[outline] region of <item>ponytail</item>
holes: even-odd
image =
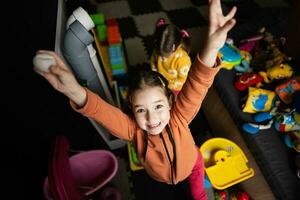
[[[190,51],[190,37],[187,31],[185,30],[180,30],[177,26],[170,24],[166,23],[166,19],[160,18],[156,23],[156,27],[154,35],[154,43],[155,47],[154,48],[156,52],[160,55],[164,53],[170,53],[173,49],[173,45],[175,45],[176,50],[181,43],[183,48],[188,54]]]
[[[188,54],[190,53],[191,41],[191,39],[189,33],[184,29],[181,30],[182,37],[182,41],[183,47]]]

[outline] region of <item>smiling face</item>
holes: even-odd
[[[147,132],[152,135],[159,135],[168,123],[170,119],[170,105],[168,99],[165,94],[162,88],[157,86],[158,87],[146,87],[142,89],[135,91],[131,99],[132,110],[134,114],[137,123],[139,127]]]

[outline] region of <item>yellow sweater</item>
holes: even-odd
[[[212,84],[215,76],[219,70],[219,67],[211,68],[207,66],[197,57],[191,68],[191,71],[183,88],[172,107],[170,117],[169,126],[176,145],[176,171],[174,171],[173,183],[177,183],[185,179],[190,175],[196,161],[199,149],[195,148],[195,143],[191,134],[188,126],[199,110],[202,102],[205,97],[208,90]],[[72,108],[84,115],[95,120],[109,130],[116,137],[133,142],[136,146],[138,157],[145,169],[151,177],[158,181],[172,184],[171,173],[172,168],[169,162],[167,154],[162,141],[159,135],[148,135],[148,146],[145,160],[143,156],[144,148],[143,130],[139,128],[135,120],[130,117],[117,108],[107,103],[97,95],[87,89],[87,101],[85,105],[79,109],[71,102]],[[173,154],[171,142],[165,129],[162,134],[166,141],[166,145],[171,158],[173,159]],[[217,61],[217,66],[221,63]]]
[[[189,56],[187,52],[182,48],[181,44],[174,53],[167,58],[165,58],[161,56],[157,56],[155,52],[151,55],[150,62],[152,70],[158,71],[161,74],[169,81],[169,88],[173,91],[179,91],[181,90],[184,83],[186,81],[187,75],[191,65],[191,61]]]

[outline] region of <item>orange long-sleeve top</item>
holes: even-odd
[[[148,135],[148,145],[145,160],[143,155],[144,151],[144,137],[143,130],[139,128],[134,119],[124,113],[119,109],[106,102],[96,94],[87,89],[87,103],[81,108],[77,109],[75,105],[71,101],[71,106],[75,111],[79,112],[85,116],[95,120],[109,130],[115,136],[125,140],[132,141],[135,145],[138,157],[148,174],[157,181],[164,182],[170,184],[175,184],[185,179],[190,175],[197,158],[199,149],[197,149],[191,133],[189,129],[189,124],[195,116],[199,110],[202,102],[213,82],[215,76],[219,70],[219,67],[212,68],[205,65],[197,56],[191,68],[187,79],[183,87],[181,92],[177,98],[171,109],[169,125],[176,147],[175,151],[176,155],[176,169],[171,173],[173,169],[168,159],[167,150],[173,160],[173,148],[165,128],[161,133],[166,143],[167,152],[164,146],[162,139],[159,135]],[[173,172],[173,181],[172,179]]]

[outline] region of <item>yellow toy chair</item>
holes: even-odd
[[[208,140],[200,146],[200,151],[204,159],[205,171],[213,187],[219,190],[225,189],[233,185],[243,181],[253,176],[255,171],[247,166],[248,161],[242,150],[236,144],[229,140],[224,138],[213,138]]]

